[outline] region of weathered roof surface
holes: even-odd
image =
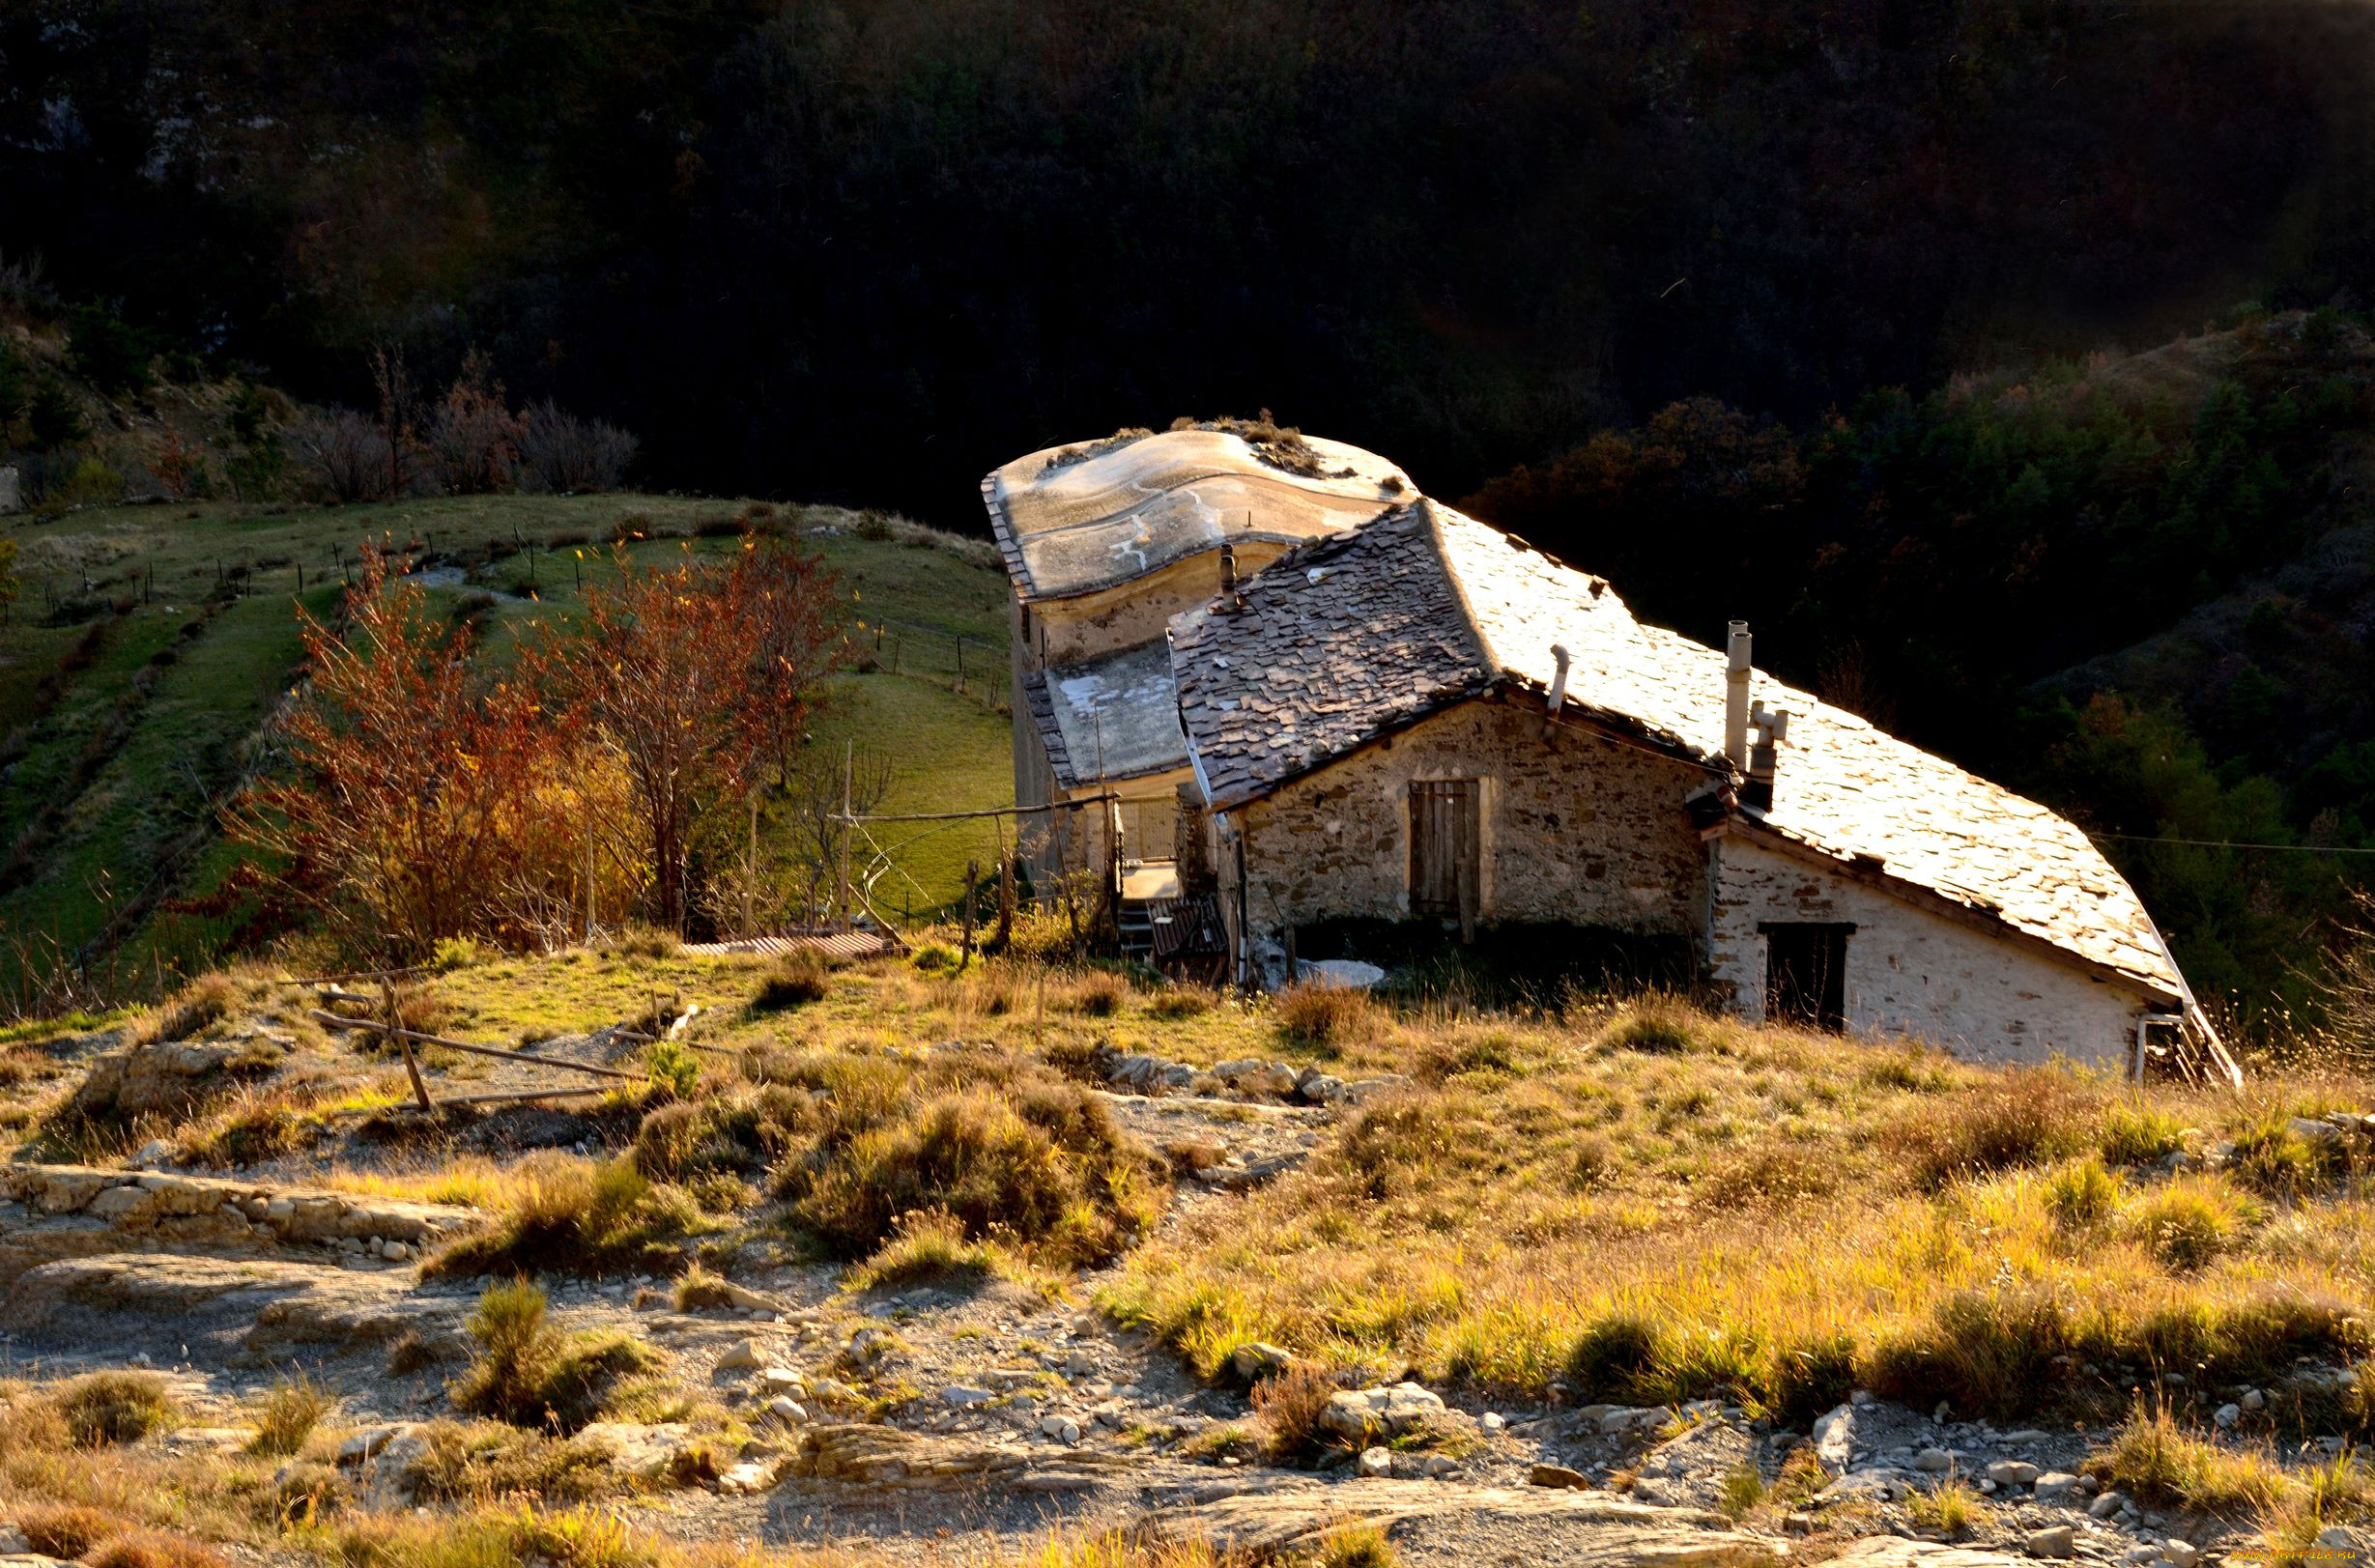
[[[1447,703],[1485,691],[1494,677],[1478,634],[1464,613],[1456,582],[1445,571],[1424,504],[1391,513],[1361,529],[1292,552],[1243,584],[1244,610],[1226,613],[1211,608],[1173,618],[1173,660],[1182,712],[1211,804],[1224,808],[1265,793],[1281,782]]]
[[[1063,598],[1113,586],[1180,559],[1217,548],[1225,537],[1295,542],[1317,538],[1366,520],[1413,490],[1398,468],[1372,453],[1319,438],[1302,438],[1317,461],[1319,477],[1299,475],[1266,463],[1238,434],[1197,429],[1142,436],[1073,461],[1079,444],[1044,449],[1005,465],[984,479],[983,492],[1011,578],[1026,598]]]
[[[1245,584],[1242,613],[1199,613],[1174,620],[1174,667],[1190,746],[1214,806],[1234,807],[1434,710],[1503,684],[1546,693],[1556,672],[1555,643],[1572,656],[1562,708],[1714,769],[1723,768],[1724,654],[1668,630],[1640,624],[1609,586],[1458,512],[1421,500],[1348,535],[1292,552]],[[2135,895],[2076,826],[2045,809],[1759,671],[1752,676],[1752,698],[1791,714],[1770,811],[1750,816],[1774,833],[1836,861],[1861,860],[1894,877],[2174,997],[2183,984]]]
[[[1187,744],[1179,724],[1167,645],[1159,641],[1094,659],[1026,673],[1024,693],[1058,782],[1066,788],[1174,770],[1188,765]]]

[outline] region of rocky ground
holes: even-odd
[[[745,1245],[730,1262],[725,1304],[681,1311],[666,1279],[543,1280],[561,1329],[622,1329],[662,1352],[670,1380],[731,1421],[601,1421],[581,1436],[646,1484],[637,1517],[673,1536],[853,1547],[879,1560],[942,1560],[953,1546],[1019,1550],[1065,1525],[1138,1525],[1268,1554],[1308,1543],[1350,1519],[1378,1522],[1408,1564],[1681,1564],[1792,1555],[1963,1568],[2016,1555],[2190,1568],[2216,1563],[2253,1538],[2246,1523],[2166,1513],[2100,1488],[2081,1468],[2097,1439],[2081,1430],[1994,1426],[1857,1397],[1796,1433],[1730,1407],[1490,1406],[1457,1390],[1402,1385],[1337,1392],[1320,1422],[1341,1446],[1317,1469],[1264,1461],[1242,1387],[1200,1384],[1166,1352],[1090,1309],[1100,1277],[1074,1279],[1055,1295],[999,1278],[850,1292],[840,1269]],[[152,1367],[168,1377],[186,1418],[154,1444],[238,1447],[272,1383],[300,1370],[336,1396],[340,1465],[367,1505],[413,1506],[424,1424],[452,1414],[448,1386],[471,1351],[462,1326],[484,1282],[423,1279],[422,1257],[486,1222],[477,1211],[315,1187],[273,1164],[227,1173],[22,1163],[0,1167],[0,1339],[11,1375],[46,1382],[100,1368]],[[1216,1073],[1121,1056],[1104,1062],[1119,1121],[1184,1172],[1172,1217],[1222,1204],[1305,1157],[1329,1124],[1368,1089],[1254,1062]],[[239,1045],[135,1066],[82,1044],[55,1054],[94,1079],[215,1070]],[[507,1133],[593,1147],[601,1128],[566,1114],[519,1113]],[[1950,1534],[1924,1501],[1950,1481],[1979,1494],[1971,1521]],[[2248,1426],[2271,1391],[2236,1388],[2218,1419]],[[724,1430],[732,1448],[702,1475],[677,1459]],[[1286,1354],[1259,1345],[1240,1354],[1241,1373],[1271,1371]],[[611,1055],[591,1037],[546,1046],[592,1061]],[[533,1086],[504,1063],[486,1087]],[[2305,1465],[2326,1456],[2315,1441],[2283,1456]],[[2334,1550],[2358,1550],[2358,1536],[2329,1531]],[[154,1147],[136,1164],[170,1166]]]

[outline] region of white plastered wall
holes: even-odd
[[[1711,841],[1709,963],[1713,981],[1731,991],[1734,1012],[1755,1022],[1762,1019],[1765,1002],[1766,944],[1761,922],[1852,923],[1846,948],[1844,1016],[1853,1034],[1921,1038],[1971,1060],[2042,1063],[2057,1056],[2123,1070],[2132,1060],[2138,1017],[2157,1009],[2146,994],[2104,981],[2018,941],[2005,939],[1788,854],[1729,835]]]

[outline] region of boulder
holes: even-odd
[[[1853,1404],[1843,1404],[1817,1419],[1812,1428],[1812,1440],[1816,1454],[1826,1471],[1835,1476],[1845,1474],[1851,1459],[1854,1441],[1855,1413]]]
[[[1377,1478],[1390,1475],[1392,1456],[1390,1450],[1381,1446],[1372,1446],[1363,1450],[1358,1458],[1357,1467],[1359,1473],[1364,1477]]]
[[[1239,1346],[1231,1358],[1232,1369],[1239,1378],[1248,1383],[1283,1372],[1293,1363],[1292,1354],[1281,1346],[1258,1341]]]
[[[2069,1558],[2075,1554],[2075,1531],[2074,1525],[2062,1525],[2031,1531],[2024,1539],[2023,1548],[2027,1554],[2035,1557]]]
[[[2029,1486],[2037,1480],[2041,1470],[2036,1465],[2025,1461],[2005,1460],[1990,1463],[1987,1468],[1986,1478],[1999,1486]]]
[[[677,1457],[692,1441],[690,1426],[680,1422],[647,1424],[629,1422],[597,1422],[581,1429],[577,1440],[606,1450],[613,1468],[641,1479],[655,1479],[669,1474]]]
[[[413,1507],[422,1473],[433,1448],[423,1428],[409,1423],[391,1431],[376,1454],[360,1466],[358,1477],[358,1497],[365,1507],[383,1510]]]
[[[1558,1489],[1588,1490],[1593,1485],[1587,1474],[1565,1467],[1545,1463],[1533,1465],[1529,1472],[1528,1481],[1530,1485]]]
[[[2034,1482],[2034,1497],[2039,1503],[2071,1503],[2075,1501],[2089,1489],[2082,1477],[2071,1472],[2050,1471],[2038,1474]]]
[[[129,1121],[145,1115],[178,1120],[233,1084],[233,1074],[225,1069],[235,1052],[222,1046],[181,1043],[156,1043],[109,1052],[95,1059],[84,1080],[69,1102],[69,1111],[78,1118],[97,1121]]]
[[[755,1342],[745,1339],[730,1346],[718,1357],[716,1371],[727,1372],[758,1369],[762,1363],[758,1349]]]
[[[1340,1391],[1331,1396],[1321,1414],[1320,1425],[1331,1433],[1357,1442],[1377,1436],[1395,1437],[1444,1414],[1445,1408],[1441,1398],[1418,1384],[1407,1382],[1388,1387]]]

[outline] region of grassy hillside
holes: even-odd
[[[742,508],[685,497],[458,497],[350,507],[122,506],[0,524],[20,545],[25,592],[0,641],[0,986],[13,984],[29,953],[81,953],[104,990],[176,967],[192,970],[238,934],[240,910],[204,904],[237,860],[215,831],[218,807],[258,756],[254,742],[300,659],[296,606],[328,616],[364,541],[409,554],[440,610],[477,616],[491,657],[530,618],[570,614],[581,585],[612,573],[610,541],[623,530],[632,556],[731,549]],[[820,748],[881,754],[892,768],[884,813],[979,808],[1010,801],[1001,578],[981,544],[826,508],[796,515],[843,584],[857,669],[834,679],[813,735]],[[966,822],[900,844],[920,827],[880,834],[896,864],[879,881],[886,908],[930,911],[958,895],[967,859],[993,859],[992,828]]]

